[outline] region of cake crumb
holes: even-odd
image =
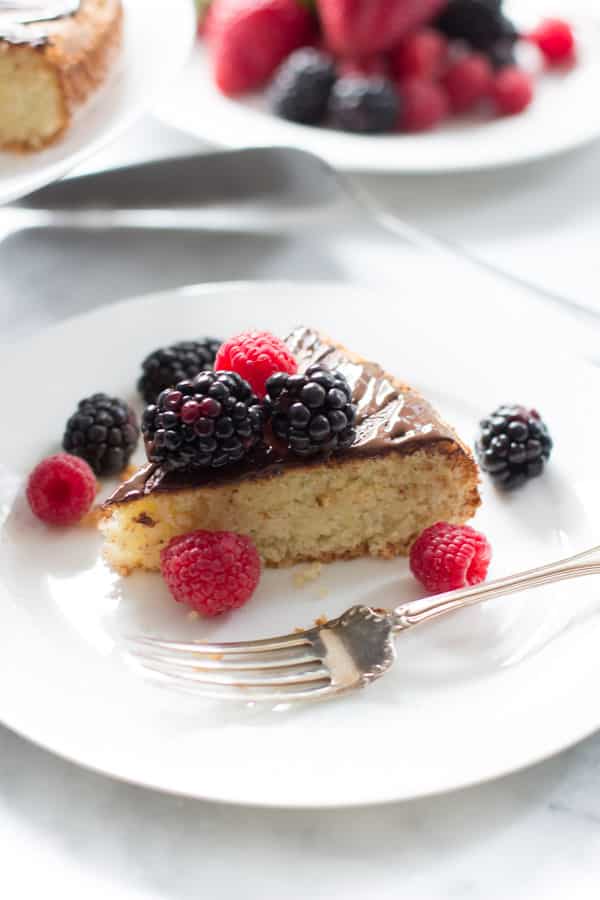
[[[187,614],[187,618],[192,621],[198,619],[199,615],[198,611],[194,610],[190,610]]]
[[[321,562],[313,562],[293,574],[293,582],[295,586],[299,588],[312,581],[316,580],[321,574],[323,566]]]
[[[315,625],[320,626],[326,625],[329,620],[327,616],[325,614],[321,614],[319,617],[314,620],[315,621]]]
[[[86,513],[80,521],[80,524],[86,527],[92,527],[96,528],[104,517],[104,511],[102,505],[95,505]]]

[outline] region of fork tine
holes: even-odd
[[[320,661],[319,655],[312,649],[301,649],[292,656],[287,656],[281,651],[271,651],[270,655],[246,654],[240,654],[241,660],[232,655],[226,656],[222,659],[218,658],[220,654],[212,654],[213,658],[194,653],[174,652],[158,652],[148,647],[133,648],[129,651],[131,655],[140,660],[149,660],[189,668],[200,669],[208,671],[212,670],[237,672],[291,668]]]
[[[321,663],[307,671],[296,671],[287,669],[282,672],[257,670],[256,677],[249,676],[245,672],[243,678],[227,677],[230,673],[220,670],[216,672],[183,667],[176,664],[167,664],[154,660],[145,659],[137,662],[145,669],[174,679],[211,686],[234,687],[239,689],[262,688],[277,688],[319,682],[328,684],[331,680],[329,672]]]
[[[311,644],[311,640],[307,632],[298,633],[247,642],[204,643],[193,641],[176,641],[144,636],[134,636],[126,638],[127,643],[133,646],[144,646],[189,653],[204,654],[213,657],[218,654],[247,653],[256,653],[273,650],[287,649],[296,646],[305,646]]]

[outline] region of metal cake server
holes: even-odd
[[[583,304],[497,267],[447,239],[407,222],[385,208],[354,176],[338,171],[314,154],[289,147],[250,147],[239,150],[224,150],[141,163],[55,182],[20,200],[16,205],[0,210],[0,238],[6,222],[10,231],[38,226],[101,229],[122,227],[146,230],[203,228],[216,208],[226,217],[228,208],[236,207],[235,220],[243,222],[243,207],[250,209],[253,217],[262,209],[270,222],[305,211],[308,217],[343,204],[357,220],[366,220],[406,243],[488,273],[537,297],[597,324],[600,314]]]
[[[600,572],[600,547],[595,547],[576,556],[479,585],[405,603],[390,611],[355,605],[338,617],[316,627],[286,635],[248,642],[212,643],[176,641],[147,636],[132,637],[126,641],[127,656],[146,674],[168,686],[215,699],[278,704],[333,699],[366,686],[383,676],[392,666],[396,658],[395,637],[409,629],[473,605],[528,589]]]

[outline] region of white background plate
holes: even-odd
[[[575,147],[597,137],[600,132],[600,109],[596,101],[600,79],[600,34],[598,22],[584,12],[591,6],[582,0],[574,4],[533,0],[520,0],[506,5],[515,12],[515,19],[523,28],[537,22],[543,16],[561,14],[579,25],[580,60],[574,70],[568,73],[546,74],[539,79],[535,101],[523,115],[488,121],[455,119],[436,131],[419,135],[357,136],[329,129],[301,126],[278,118],[270,113],[262,97],[234,100],[224,97],[213,84],[207,53],[202,45],[197,46],[172,96],[158,106],[156,112],[163,121],[188,133],[223,146],[237,148],[252,145],[287,145],[313,152],[340,169],[369,172],[427,173],[492,168],[546,157]]]
[[[12,201],[64,175],[130,126],[169,84],[187,59],[195,31],[195,12],[191,0],[124,0],[124,37],[123,52],[106,84],[77,112],[73,124],[61,140],[51,147],[38,153],[26,154],[0,153],[0,204]]]
[[[544,365],[532,350],[529,334],[490,361],[490,347],[474,314],[477,296],[443,305],[424,295],[408,310],[381,293],[371,296],[350,287],[259,283],[191,288],[115,305],[62,324],[23,344],[5,349],[0,360],[0,381],[19,387],[3,394],[4,435],[0,473],[0,719],[15,730],[70,759],[118,777],[162,789],[217,800],[276,806],[333,806],[388,801],[450,789],[498,775],[553,753],[600,726],[597,698],[600,627],[594,582],[580,582],[497,601],[402,637],[395,669],[370,689],[338,702],[285,711],[217,704],[174,694],[141,681],[124,666],[118,645],[123,633],[144,632],[232,640],[290,631],[324,613],[332,617],[356,601],[385,607],[419,593],[404,561],[361,560],[327,566],[318,581],[295,588],[291,570],[265,573],[256,596],[241,611],[213,622],[190,621],[184,608],[173,603],[157,575],[115,576],[101,560],[98,535],[84,528],[50,531],[33,519],[22,497],[22,477],[41,457],[58,448],[64,422],[81,396],[100,389],[135,400],[134,383],[142,354],[173,339],[208,334],[223,336],[256,324],[282,334],[301,321],[319,327],[421,388],[469,440],[480,416],[505,399],[535,403],[549,421],[557,445],[549,473],[512,496],[500,496],[485,482],[483,507],[474,523],[489,535],[494,548],[493,576],[576,552],[597,542],[600,486],[597,476],[599,374],[555,355]]]

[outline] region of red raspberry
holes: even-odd
[[[97,489],[97,482],[92,470],[86,461],[66,453],[61,453],[45,459],[39,463],[29,476],[26,494],[32,512],[41,520],[47,523],[57,525],[71,525],[79,521],[91,508]]]
[[[575,55],[576,45],[574,34],[572,28],[567,22],[557,19],[545,19],[529,36],[529,40],[538,46],[549,64],[560,64],[572,61]]]
[[[250,599],[259,582],[261,563],[255,546],[249,538],[232,532],[214,532],[199,530],[188,534],[173,538],[161,553],[161,572],[175,600],[191,607],[207,616],[215,616],[231,609],[239,608]]]
[[[292,374],[297,373],[297,362],[283,341],[266,331],[248,331],[235,336],[223,343],[216,355],[214,367],[216,371],[233,371],[245,379],[260,398],[264,397],[266,392],[265,385],[268,378],[277,372]]]
[[[214,77],[218,87],[225,94],[235,96],[262,87],[273,74],[282,61],[296,49],[310,42],[314,32],[315,20],[309,9],[297,0],[212,0],[205,24],[205,33],[212,50]]]
[[[402,79],[415,77],[427,79],[435,79],[441,76],[447,66],[448,48],[448,43],[446,39],[441,33],[429,28],[425,28],[409,36],[405,41],[392,51],[390,58],[390,68],[392,76],[398,79]]]
[[[471,585],[478,584],[485,580],[491,558],[491,547],[485,536],[468,526],[459,526],[443,522],[438,522],[423,531],[412,546],[410,557],[411,570],[417,579],[432,593],[439,593]]]
[[[492,92],[493,98],[499,113],[505,115],[518,114],[528,107],[533,98],[534,92],[532,79],[527,72],[515,66],[503,68],[495,77]]]
[[[492,86],[493,74],[490,62],[483,54],[475,53],[463,57],[450,66],[442,81],[447,92],[451,107],[458,113],[467,111],[488,94]]]
[[[389,66],[386,57],[382,55],[372,55],[374,56],[363,57],[352,59],[340,59],[337,63],[337,71],[338,77],[357,76],[363,76],[367,77],[380,76],[387,77],[389,73]]]
[[[409,78],[398,85],[401,101],[400,129],[409,132],[419,132],[428,130],[433,128],[447,117],[449,113],[449,105],[447,97],[442,88],[435,82],[420,78]]]

